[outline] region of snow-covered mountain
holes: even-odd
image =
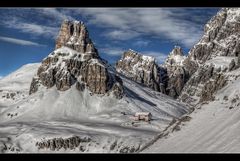
[[[113,94],[116,98],[121,98],[123,93],[122,84],[121,78],[112,72],[109,72],[108,66],[107,62],[100,57],[97,50],[88,35],[88,31],[83,23],[78,21],[71,22],[65,20],[62,24],[58,37],[56,41],[56,49],[51,53],[43,60],[41,65],[38,69],[37,75],[33,78],[30,89],[29,93],[31,94],[36,92],[41,86],[49,88],[56,86],[57,90],[65,91],[71,88],[71,86],[76,84],[79,91],[84,91],[86,88],[95,94]]]
[[[189,73],[191,77],[185,85],[181,94],[179,100],[195,106],[194,112],[189,115],[187,119],[183,119],[178,121],[166,130],[152,146],[148,146],[143,152],[240,152],[239,149],[240,145],[239,130],[240,125],[239,121],[240,113],[239,109],[240,103],[239,98],[240,94],[239,89],[239,79],[240,75],[239,60],[239,36],[240,8],[224,8],[217,13],[206,25],[204,35],[200,40],[190,51],[188,56],[183,63],[185,67],[190,68]]]
[[[6,103],[5,98],[0,98],[2,103],[0,109],[0,148],[1,152],[120,152],[124,153],[129,152],[135,152],[140,149],[159,132],[164,130],[172,121],[178,119],[192,110],[185,104],[172,99],[172,98],[134,81],[117,72],[104,60],[99,55],[88,35],[87,29],[82,22],[76,22],[64,21],[60,30],[59,36],[56,42],[56,49],[52,52],[39,64],[29,64],[24,66],[15,72],[0,80],[0,85],[1,95],[12,90],[26,94],[21,98],[7,102]],[[151,112],[152,116],[152,122],[135,122],[130,118],[137,112]]]
[[[164,80],[164,76],[163,74],[165,73],[164,69],[159,67],[156,62],[155,58],[151,56],[142,55],[142,54],[130,49],[129,50],[123,53],[122,57],[116,64],[116,71],[131,79],[137,82],[147,86],[151,88],[156,91],[163,92],[161,93],[166,93],[165,91]]]
[[[240,123],[239,119],[240,115],[240,92],[239,88],[240,84],[240,68],[237,69],[226,74],[230,77],[227,85],[218,91],[216,93],[214,96],[216,100],[198,104],[195,108],[194,112],[189,115],[189,119],[186,121],[180,121],[176,123],[171,127],[166,132],[164,137],[162,137],[151,146],[150,146],[143,151],[145,153],[173,153],[177,152],[192,153],[199,152],[208,153],[212,152],[216,153],[240,153],[240,141],[239,132]]]
[[[180,97],[181,100],[192,104],[197,104],[200,100],[200,102],[207,101],[214,99],[213,94],[218,90],[225,86],[228,78],[227,79],[226,74],[230,71],[239,68],[239,44],[238,44],[240,36],[239,31],[239,20],[240,16],[239,12],[239,8],[230,8],[228,9],[224,8],[217,13],[205,26],[205,31],[203,36],[200,40],[190,51],[187,59],[183,63],[186,68],[190,69],[189,72],[190,78],[186,85],[185,85]]]
[[[81,22],[64,21],[61,27],[54,51],[49,54],[41,63],[25,65],[15,72],[0,80],[0,152],[118,152],[122,153],[131,152],[239,152],[239,119],[240,93],[239,88],[240,70],[239,66],[240,60],[239,32],[240,14],[240,8],[223,8],[205,25],[204,34],[197,44],[190,51],[186,57],[180,46],[175,46],[163,65],[157,65],[153,57],[143,55],[135,51],[131,50],[124,52],[122,57],[116,64],[116,69],[100,56],[91,39],[85,25]],[[133,117],[136,112],[151,112],[152,118],[151,122],[133,121]]]
[[[133,80],[149,87],[156,91],[166,94],[176,99],[181,93],[181,91],[189,78],[187,71],[184,67],[183,63],[186,58],[183,53],[181,47],[175,46],[165,61],[164,64],[158,65],[155,58],[150,56],[143,55],[135,51],[131,50],[124,52],[121,59],[116,63],[116,70],[120,73]]]
[[[27,97],[28,96],[29,88],[29,84],[31,83],[31,79],[35,74],[36,71],[35,71],[40,65],[40,63],[34,63],[36,64],[31,64],[25,65],[16,71],[9,75],[1,79],[0,84],[0,107],[1,107],[13,104],[18,101]]]

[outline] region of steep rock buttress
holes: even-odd
[[[56,49],[51,53],[43,60],[41,65],[38,69],[37,75],[33,78],[30,89],[29,94],[31,94],[37,91],[39,86],[43,85],[48,88],[55,86],[59,90],[64,91],[69,89],[72,85],[76,84],[76,88],[80,91],[87,89],[96,94],[106,94],[113,93],[117,98],[121,98],[123,94],[123,90],[121,78],[120,78],[115,74],[109,72],[107,62],[100,57],[97,50],[89,37],[88,31],[83,23],[78,21],[73,21],[73,22],[65,20],[62,24],[59,34],[56,41]]]

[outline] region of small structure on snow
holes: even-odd
[[[136,112],[134,116],[131,118],[135,121],[138,121],[143,120],[147,122],[151,120],[152,116],[150,112]]]

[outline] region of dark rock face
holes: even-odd
[[[165,71],[163,71],[164,69],[159,67],[156,63],[154,58],[149,56],[142,55],[132,50],[131,50],[124,52],[122,57],[116,64],[116,71],[122,74],[139,83],[141,83],[157,91],[161,91],[161,92],[165,93],[164,78]]]
[[[236,65],[235,61],[234,60],[233,58],[229,65],[229,71],[231,71],[235,69]]]
[[[123,95],[123,90],[121,80],[121,78],[116,79],[116,75],[109,72],[107,66],[107,62],[100,58],[97,51],[94,47],[93,44],[88,36],[88,33],[86,28],[82,22],[74,22],[64,21],[61,28],[56,44],[57,49],[50,54],[43,60],[41,65],[38,70],[37,77],[33,78],[30,89],[29,94],[31,94],[37,91],[40,84],[48,88],[55,86],[59,90],[64,91],[69,89],[72,85],[76,84],[76,88],[80,91],[87,89],[96,94],[105,94],[114,90],[117,98],[121,98]]]
[[[166,94],[174,98],[177,98],[180,94],[185,84],[189,78],[188,79],[188,74],[186,69],[183,65],[183,61],[185,60],[185,57],[181,48],[182,47],[176,46],[175,46],[173,50],[170,53],[164,64],[162,65],[167,71],[167,78],[168,76],[167,83]]]
[[[106,68],[102,65],[96,63],[94,64],[89,63],[91,64],[85,64],[87,65],[82,67],[80,73],[83,73],[80,80],[81,82],[85,82],[87,87],[90,88],[88,89],[94,93],[101,94],[107,93],[106,92],[112,87],[113,83],[113,82],[111,79],[111,75],[108,73],[107,68]]]
[[[200,102],[210,101],[214,100],[214,93],[223,87],[227,84],[227,81],[224,75],[222,74],[216,73],[218,74],[213,75],[213,81],[210,80],[205,83],[202,90],[200,97]]]
[[[87,137],[82,138],[78,136],[72,136],[74,137],[64,138],[66,139],[60,138],[55,138],[46,140],[41,142],[37,142],[36,145],[40,151],[40,149],[50,149],[52,151],[57,151],[63,148],[66,150],[69,149],[74,149],[79,148],[80,151],[82,151],[80,143],[81,144],[85,146],[87,145],[85,144],[91,141],[91,138],[87,138]]]
[[[227,84],[227,79],[225,75],[224,77],[223,71],[220,67],[220,69],[211,64],[212,65],[204,65],[200,67],[197,71],[186,84],[179,98],[184,102],[186,102],[193,105],[199,102],[211,101],[214,100],[214,95],[216,92]]]
[[[172,97],[175,98],[176,98],[180,95],[183,88],[188,79],[187,73],[186,72],[184,68],[182,67],[175,67],[177,68],[172,68],[170,72],[168,72],[169,74],[168,78],[169,77],[167,89],[167,94]]]
[[[30,86],[29,94],[31,95],[33,93],[37,92],[39,84],[38,79],[39,78],[33,78]]]

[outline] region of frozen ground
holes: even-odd
[[[188,107],[168,97],[136,83],[124,77],[122,77],[126,94],[120,101],[111,96],[92,95],[86,90],[83,92],[77,91],[75,85],[65,92],[59,91],[54,87],[49,89],[42,87],[34,94],[28,96],[28,92],[33,75],[36,73],[39,64],[30,64],[24,66],[15,72],[0,80],[0,104],[0,148],[1,152],[77,152],[133,152],[138,151],[141,147],[152,139],[160,132],[164,130],[174,118],[178,118],[190,111]],[[38,149],[37,143],[45,141],[49,139],[59,138],[66,139],[74,136],[91,138],[89,142],[82,142],[77,146],[73,148],[69,147],[52,150],[49,148]],[[151,123],[141,122],[133,122],[129,119],[134,113],[139,111],[151,112],[153,116]],[[10,94],[9,98],[1,97],[7,93],[17,93],[13,96]],[[121,114],[125,111],[126,115]]]

